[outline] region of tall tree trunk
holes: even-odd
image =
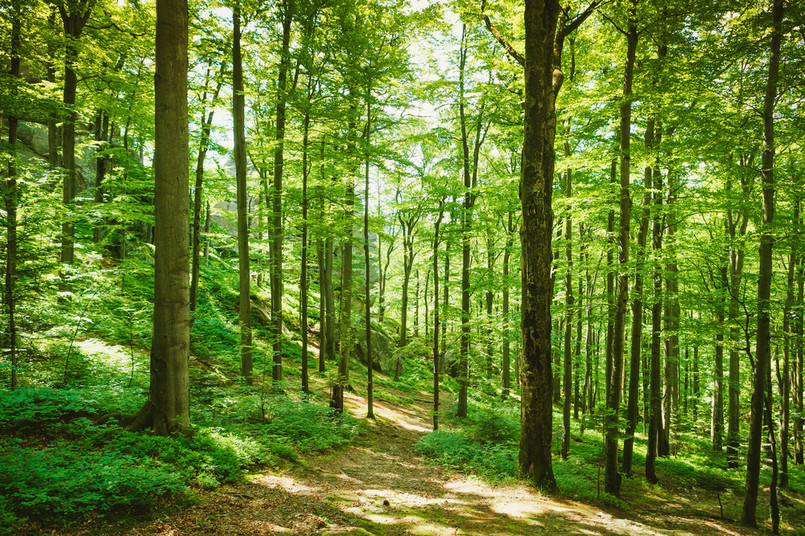
[[[309,394],[308,347],[308,314],[309,286],[307,269],[308,265],[308,242],[309,238],[308,221],[308,210],[309,206],[308,191],[308,179],[309,175],[308,156],[310,121],[310,114],[306,111],[303,118],[302,185],[302,237],[300,267],[300,321],[302,372],[301,384],[303,393]],[[310,97],[310,87],[307,93]]]
[[[494,342],[492,332],[493,319],[494,293],[493,289],[495,256],[494,251],[495,242],[491,230],[487,236],[487,276],[490,282],[485,294],[485,316],[486,323],[484,331],[487,343],[486,370],[486,379],[491,381],[494,375],[493,371],[494,365]]]
[[[510,353],[510,322],[509,318],[510,310],[510,285],[509,281],[511,250],[513,246],[513,235],[514,231],[513,218],[513,211],[509,211],[505,228],[506,232],[506,243],[504,251],[503,268],[502,308],[503,326],[502,357],[502,399],[507,399],[510,393],[511,386]]]
[[[215,109],[225,73],[225,62],[222,61],[218,75],[216,86],[212,96],[209,112],[206,112],[206,89],[202,100],[203,104],[201,113],[202,127],[199,143],[198,154],[196,162],[194,192],[192,235],[191,281],[190,292],[190,309],[191,313],[195,311],[197,304],[200,265],[199,260],[200,252],[201,210],[203,194],[204,165],[206,157]]]
[[[803,361],[805,345],[803,341],[803,313],[802,308],[796,308],[796,326],[795,330],[796,350],[795,363],[792,372],[792,388],[793,394],[792,399],[796,414],[793,433],[794,445],[794,460],[796,465],[802,465],[804,456],[803,441],[803,416],[805,416],[803,401]],[[797,277],[797,303],[802,303],[805,298],[805,276],[803,268],[805,264],[804,260],[800,258]]]
[[[374,419],[373,400],[373,358],[371,342],[371,323],[370,274],[369,223],[369,188],[370,160],[367,153],[365,163],[364,188],[364,210],[363,233],[364,241],[363,245],[364,251],[365,317],[366,356],[367,362],[367,418]],[[367,88],[366,102],[367,112],[367,122],[365,132],[366,148],[370,147],[370,135],[372,126],[371,93],[371,88]]]
[[[317,266],[319,277],[319,349],[318,372],[322,373],[325,372],[326,366],[324,353],[324,349],[326,340],[325,321],[326,314],[324,290],[323,286],[324,274],[324,240],[320,235],[316,240],[316,246]],[[319,221],[323,221],[322,217]]]
[[[282,22],[282,41],[278,74],[276,113],[276,146],[274,154],[274,164],[273,187],[271,198],[272,223],[270,227],[271,231],[271,309],[272,315],[273,361],[272,378],[274,382],[282,382],[282,345],[283,313],[282,308],[283,286],[283,254],[282,201],[286,110],[287,90],[287,75],[289,68],[289,53],[291,26],[294,8],[294,0],[283,0],[281,4]]]
[[[75,62],[78,56],[77,42],[90,15],[96,0],[79,0],[70,5],[62,4],[58,5],[66,38],[64,86],[63,91],[63,103],[67,111],[62,125],[62,139],[63,153],[62,166],[64,171],[63,188],[63,203],[68,209],[67,219],[62,223],[62,231],[60,257],[62,263],[70,265],[74,262],[75,227],[70,212],[76,193],[76,125],[77,115],[75,109],[78,79],[75,69]]]
[[[724,305],[724,295],[717,297],[715,318],[716,324],[716,336],[714,352],[713,379],[711,422],[711,440],[714,451],[721,452],[723,445],[723,427],[724,423],[723,402],[723,380],[724,376],[723,363],[724,335],[723,327],[725,318]],[[721,289],[726,291],[726,267],[721,267],[719,276],[721,280]]]
[[[154,159],[155,181],[155,286],[150,389],[148,403],[155,433],[164,435],[174,430],[186,430],[189,426],[189,331],[190,326],[188,281],[189,277],[189,192],[187,86],[188,59],[187,54],[188,24],[187,0],[157,0],[155,100],[155,140]]]
[[[618,451],[619,417],[623,368],[625,318],[628,296],[628,272],[631,201],[629,190],[630,180],[631,96],[638,35],[635,20],[637,0],[630,0],[629,27],[627,33],[627,53],[625,67],[620,129],[620,192],[619,199],[620,213],[618,247],[618,274],[616,284],[616,302],[613,332],[612,369],[610,381],[608,386],[605,449],[606,457],[604,486],[605,491],[617,496],[620,491],[621,477],[618,471]]]
[[[59,148],[61,144],[61,129],[59,126],[60,121],[56,114],[52,114],[48,121],[48,162],[51,170],[55,170],[59,165]],[[52,84],[56,85],[56,68],[55,64],[58,52],[58,48],[56,40],[49,40],[47,47],[46,79]],[[54,4],[50,4],[50,13],[48,17],[48,26],[51,31],[56,32],[58,7]]]
[[[248,209],[247,167],[245,128],[245,99],[241,50],[241,8],[239,0],[233,7],[233,112],[234,134],[234,156],[236,172],[237,202],[237,226],[239,269],[239,313],[241,366],[240,375],[247,383],[251,384],[253,367],[250,286],[250,271]]]
[[[664,401],[664,421],[663,435],[660,443],[662,456],[670,454],[670,445],[672,421],[677,409],[679,394],[679,340],[678,331],[680,310],[678,295],[678,274],[676,236],[677,221],[674,209],[678,186],[674,173],[669,172],[666,199],[666,219],[667,239],[665,248],[668,260],[665,271],[666,277],[666,288],[664,318],[665,344],[666,364],[665,362],[666,390]]]
[[[554,137],[551,123],[554,119],[554,87],[553,42],[560,9],[557,0],[525,0],[525,126],[520,191],[522,210],[521,242],[522,250],[522,289],[521,312],[522,348],[521,381],[521,428],[519,458],[520,473],[534,486],[550,491],[556,488],[551,459],[552,420],[551,321],[550,305],[553,293],[551,282],[552,197]]]
[[[440,227],[443,219],[444,211],[444,198],[440,198],[439,205],[439,214],[434,225],[433,256],[432,260],[433,264],[433,301],[434,305],[433,342],[433,412],[432,423],[434,431],[438,430],[439,426],[440,400],[440,365],[441,359],[439,342],[440,328],[438,264],[438,253],[440,241]]]
[[[648,440],[645,467],[646,479],[653,484],[659,481],[656,475],[656,461],[662,426],[661,410],[662,412],[661,379],[660,371],[661,365],[662,296],[663,291],[660,259],[662,247],[663,225],[662,207],[663,201],[663,182],[661,172],[653,173],[654,183],[654,207],[652,237],[652,247],[654,255],[653,286],[654,292],[652,310],[651,359],[650,368],[648,418]]]
[[[573,268],[572,241],[572,208],[565,217],[565,256],[567,268],[565,276],[565,317],[563,375],[563,427],[561,449],[560,453],[563,459],[567,459],[569,452],[571,433],[570,427],[571,423],[571,397],[573,362],[572,345],[572,322],[574,311],[574,302],[572,272]],[[572,188],[573,170],[568,169],[565,173],[566,177],[565,195],[569,204],[573,194]],[[569,141],[564,144],[566,157],[570,154]]]
[[[794,341],[793,332],[796,319],[793,310],[796,306],[795,297],[795,268],[798,263],[799,234],[800,218],[800,200],[798,196],[794,201],[793,224],[793,239],[789,259],[783,325],[784,340],[783,347],[784,358],[782,368],[777,361],[777,371],[780,399],[780,488],[787,489],[789,484],[788,466],[790,422],[791,388],[791,380],[790,367],[794,350]]]
[[[106,166],[108,158],[104,153],[107,145],[109,133],[109,116],[103,110],[99,110],[96,117],[95,132],[95,140],[97,143],[96,151],[97,155],[95,159],[96,163],[96,170],[94,200],[99,207],[104,203],[104,187],[103,183],[106,175]],[[100,219],[94,223],[93,234],[93,242],[97,244],[103,239],[103,220]]]
[[[639,417],[639,395],[642,334],[643,326],[643,271],[646,254],[645,250],[648,232],[651,201],[651,192],[649,186],[652,182],[654,169],[650,166],[646,166],[644,173],[644,191],[640,223],[637,240],[636,262],[633,291],[630,360],[629,391],[627,414],[626,436],[624,440],[622,470],[626,475],[631,476],[634,437]],[[647,124],[644,140],[644,144],[648,150],[652,150],[654,145],[654,119],[650,118]]]
[[[465,109],[465,70],[468,50],[467,39],[467,28],[465,23],[462,28],[459,74],[459,112],[460,116],[463,163],[464,195],[463,210],[461,215],[462,231],[462,261],[461,330],[459,368],[459,389],[457,413],[459,418],[467,417],[468,389],[468,378],[469,374],[468,365],[470,342],[470,280],[471,258],[470,234],[472,225],[471,210],[473,206],[474,198],[471,189],[472,185],[467,127]]]
[[[748,215],[744,209],[739,214],[733,214],[732,208],[727,210],[727,231],[730,244],[730,272],[729,305],[730,333],[728,400],[728,424],[726,454],[728,468],[739,468],[740,430],[740,369],[741,353],[739,349],[742,344],[742,336],[738,321],[741,305],[741,289],[745,250],[743,245],[749,219]],[[747,199],[751,198],[752,183],[751,174],[744,171],[741,180],[743,192]],[[744,168],[751,166],[752,156],[747,160],[742,156],[742,164],[750,164]],[[730,181],[727,182],[727,190],[731,189]]]
[[[742,517],[742,523],[747,526],[756,527],[756,511],[762,451],[761,445],[763,432],[763,399],[766,391],[765,384],[770,361],[770,299],[771,295],[773,231],[775,186],[774,181],[775,148],[774,139],[774,106],[777,95],[777,84],[782,36],[781,26],[783,18],[783,0],[773,0],[771,35],[769,58],[769,68],[763,110],[763,147],[761,171],[762,181],[762,215],[759,257],[757,328],[753,389],[751,404],[750,432],[747,459],[746,488]]]
[[[17,386],[18,358],[16,316],[16,289],[18,250],[17,214],[18,196],[16,162],[16,147],[18,124],[18,118],[10,114],[7,118],[8,128],[8,139],[10,154],[8,158],[7,173],[4,196],[6,215],[6,261],[4,287],[5,293],[3,301],[7,311],[7,332],[8,348],[11,368],[10,387],[13,391]],[[20,78],[21,59],[20,55],[21,47],[22,9],[21,0],[14,0],[11,6],[11,13],[10,66],[9,75],[13,78]],[[13,94],[17,93],[16,89],[12,89]]]
[[[336,322],[335,299],[333,285],[333,255],[335,246],[333,236],[329,234],[325,240],[324,256],[325,260],[325,270],[323,278],[323,289],[326,308],[325,325],[325,331],[326,335],[323,349],[325,361],[335,359],[336,342],[335,339],[335,326]]]

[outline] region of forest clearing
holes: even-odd
[[[805,265],[801,106],[805,97],[805,10],[794,0],[443,0],[0,0],[0,276],[0,534],[533,534],[805,534]]]

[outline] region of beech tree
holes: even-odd
[[[150,389],[148,401],[138,417],[137,424],[151,422],[155,433],[162,435],[189,428],[189,332],[190,326],[189,303],[189,193],[187,83],[187,69],[188,9],[186,0],[157,0],[155,102],[155,152],[154,157],[155,179],[155,287]]]

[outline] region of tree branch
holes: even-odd
[[[492,23],[489,17],[485,13],[485,8],[486,0],[482,0],[480,9],[482,18],[488,30],[504,48],[508,54],[522,66],[525,67],[525,59],[523,55],[519,53],[497,29]]]

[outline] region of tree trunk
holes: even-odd
[[[202,124],[195,174],[192,233],[192,247],[190,301],[190,309],[191,313],[195,311],[197,304],[200,265],[199,260],[200,252],[201,210],[203,194],[204,165],[208,148],[213,118],[215,109],[225,73],[225,63],[222,62],[218,75],[216,86],[211,99],[210,111],[205,114],[207,106],[203,105],[201,114]],[[206,104],[206,90],[202,101]]]
[[[239,314],[241,367],[240,374],[247,384],[251,384],[253,367],[250,286],[250,267],[249,244],[247,170],[245,127],[245,100],[241,51],[241,9],[240,2],[236,2],[233,8],[233,112],[234,134],[234,156],[236,172],[237,202],[237,230],[239,269]]]
[[[560,8],[556,0],[525,0],[525,126],[520,191],[522,210],[521,243],[522,249],[522,285],[521,324],[523,349],[521,369],[521,428],[519,458],[519,473],[533,485],[551,492],[557,489],[551,459],[552,420],[551,321],[550,305],[553,293],[551,282],[552,196],[554,139],[551,122],[554,118],[554,101],[552,47]]]
[[[283,312],[282,308],[283,286],[283,253],[282,202],[284,156],[287,88],[287,74],[289,67],[289,53],[291,26],[295,0],[283,0],[281,4],[282,20],[282,41],[278,74],[276,114],[276,146],[274,154],[274,164],[273,187],[271,198],[272,223],[270,227],[272,231],[271,238],[271,311],[272,315],[273,361],[272,378],[274,382],[282,382],[282,344]]]
[[[649,223],[651,200],[651,191],[647,186],[644,191],[640,223],[637,240],[636,262],[633,293],[630,359],[629,392],[627,415],[626,435],[624,443],[622,470],[627,476],[631,476],[634,437],[639,416],[639,395],[641,352],[643,321],[643,270],[646,253],[645,252]],[[648,150],[652,150],[654,145],[654,119],[650,118],[647,124],[644,140],[644,144]],[[649,186],[652,181],[654,169],[650,166],[646,166],[644,174],[644,185]]]
[[[323,289],[326,308],[325,325],[325,331],[326,335],[323,349],[325,360],[331,360],[335,358],[336,343],[335,342],[335,299],[332,280],[333,276],[333,265],[334,239],[330,234],[325,240],[325,249],[324,253],[325,261],[325,271],[323,277]]]
[[[441,359],[439,341],[440,330],[439,297],[438,262],[438,254],[440,239],[440,228],[444,213],[444,198],[440,198],[439,205],[439,214],[434,225],[433,256],[433,304],[434,302],[433,345],[433,413],[432,422],[434,431],[438,430],[439,426],[440,398],[440,363]]]
[[[67,219],[62,223],[62,231],[60,257],[62,263],[70,265],[74,262],[75,227],[70,212],[76,193],[76,124],[77,116],[75,109],[78,79],[74,68],[74,64],[78,56],[77,42],[81,35],[83,29],[90,16],[94,0],[79,0],[71,5],[58,5],[66,38],[64,83],[63,92],[63,103],[67,111],[62,125],[62,139],[63,153],[62,166],[64,171],[63,188],[63,202],[68,211]],[[68,6],[74,9],[68,11]]]
[[[371,343],[371,320],[370,275],[369,225],[369,187],[370,161],[367,153],[365,164],[364,187],[364,210],[363,233],[364,240],[363,247],[364,251],[365,315],[365,327],[367,370],[367,418],[374,419],[373,402],[373,359]],[[366,102],[367,110],[367,122],[365,131],[366,147],[370,147],[370,136],[372,124],[371,96],[371,88],[367,88]]]
[[[17,388],[18,357],[16,315],[16,289],[18,250],[17,216],[18,196],[16,162],[16,147],[18,124],[18,118],[10,114],[7,118],[8,139],[10,154],[8,158],[7,175],[4,196],[6,215],[6,264],[4,286],[5,294],[3,302],[7,310],[7,333],[9,358],[11,367],[10,386],[12,390]],[[15,0],[11,6],[11,11],[10,68],[9,75],[13,78],[20,78],[21,59],[20,55],[21,47],[22,9],[21,0]],[[13,93],[17,93],[16,89],[12,89]]]
[[[189,427],[189,288],[189,243],[188,234],[189,192],[187,86],[188,60],[187,56],[188,12],[186,0],[157,0],[155,100],[155,140],[154,159],[155,181],[155,286],[150,388],[149,399],[145,406],[150,406],[154,431],[158,434],[165,435],[175,430],[184,431]]]
[[[666,361],[665,366],[666,379],[663,415],[665,419],[661,444],[661,455],[670,455],[670,445],[672,422],[677,409],[679,394],[679,340],[678,331],[680,310],[678,295],[678,268],[677,261],[676,232],[677,222],[674,210],[677,191],[679,187],[673,173],[669,173],[666,198],[666,217],[667,239],[665,249],[669,260],[666,265],[666,288],[664,318],[665,344]]]
[[[661,365],[662,295],[663,290],[662,281],[662,270],[659,257],[661,257],[663,229],[662,207],[663,201],[663,188],[662,173],[653,173],[654,183],[654,207],[652,237],[652,248],[655,255],[653,277],[653,285],[654,293],[652,309],[651,363],[650,368],[648,418],[648,441],[645,465],[646,480],[652,483],[658,483],[656,473],[656,458],[658,454],[658,446],[662,427],[661,410],[662,412],[661,381],[660,369]]]
[[[502,399],[507,399],[510,393],[511,386],[510,353],[510,322],[509,318],[510,310],[510,285],[509,281],[511,250],[513,246],[513,235],[514,231],[513,218],[513,212],[509,211],[505,228],[506,232],[506,245],[504,250],[503,269],[502,307],[503,327],[502,356]]]
[[[742,333],[737,323],[740,312],[741,302],[740,294],[745,251],[743,245],[749,219],[745,209],[735,216],[730,208],[727,212],[727,230],[730,246],[730,273],[729,304],[730,334],[728,400],[728,424],[726,454],[728,468],[739,468],[740,430],[740,350]],[[753,178],[750,173],[744,172],[741,180],[744,194],[746,199],[751,198]],[[745,161],[742,156],[742,163],[751,165],[752,157]],[[731,189],[730,181],[727,182],[727,190]],[[745,168],[750,166],[741,166]]]
[[[757,328],[753,389],[751,404],[750,432],[747,459],[746,488],[742,519],[742,523],[747,526],[756,527],[756,511],[762,451],[761,445],[763,432],[763,400],[766,389],[765,383],[770,361],[770,309],[771,283],[773,270],[772,261],[774,206],[775,185],[774,180],[775,148],[774,141],[774,105],[776,97],[782,35],[781,28],[783,17],[783,0],[773,0],[769,66],[763,112],[763,147],[761,173],[762,179],[762,215],[759,257]]]
[[[309,394],[308,347],[308,314],[309,286],[307,269],[308,265],[308,241],[309,237],[308,224],[308,208],[309,204],[308,193],[308,179],[309,175],[308,156],[310,121],[310,114],[306,111],[303,118],[302,185],[302,237],[300,267],[300,323],[302,372],[301,385],[303,393]]]
[[[711,440],[714,451],[721,452],[723,445],[723,425],[724,421],[723,406],[723,382],[724,374],[723,365],[724,331],[723,332],[725,318],[724,307],[724,296],[717,297],[715,321],[716,321],[716,338],[714,352],[713,385],[711,421]],[[726,290],[726,267],[722,267],[720,276],[722,280],[721,286],[723,290]]]
[[[560,454],[565,461],[568,456],[571,437],[571,396],[573,363],[572,346],[572,324],[574,309],[574,301],[572,275],[573,264],[572,247],[572,209],[565,217],[565,256],[567,267],[565,278],[565,317],[563,375],[563,427],[561,449]],[[573,172],[571,168],[565,172],[566,178],[565,194],[569,204],[572,197],[572,184]],[[568,142],[565,142],[565,155],[569,156],[570,151]]]
[[[623,369],[625,318],[628,295],[628,279],[629,241],[631,202],[629,190],[630,184],[630,142],[631,120],[631,94],[638,36],[634,18],[637,0],[632,0],[630,4],[629,27],[627,34],[627,53],[625,67],[620,129],[620,192],[619,199],[620,213],[618,245],[618,274],[616,284],[616,303],[613,329],[612,370],[607,396],[607,407],[605,448],[606,458],[604,485],[605,491],[617,496],[620,491],[621,477],[618,471],[618,459],[619,412],[621,397],[621,381]]]

